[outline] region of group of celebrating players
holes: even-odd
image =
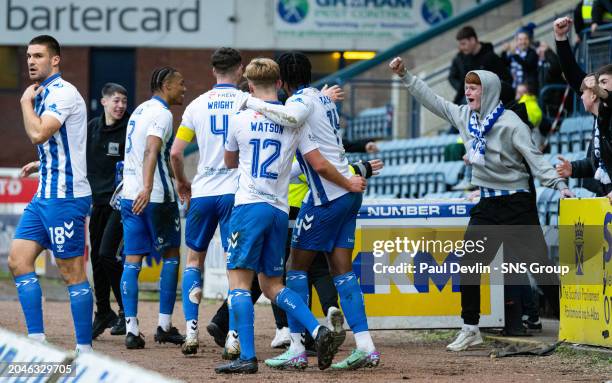
[[[119,206],[123,228],[125,261],[119,287],[125,318],[126,348],[143,349],[146,343],[137,323],[138,281],[143,256],[155,252],[162,255],[159,318],[155,341],[181,344],[183,354],[190,355],[198,352],[198,316],[202,290],[202,269],[208,246],[218,226],[227,259],[229,327],[223,356],[232,361],[215,368],[218,373],[255,373],[258,369],[254,340],[254,313],[252,287],[256,278],[263,294],[287,314],[290,343],[285,353],[265,361],[269,367],[303,369],[308,365],[305,336],[312,336],[320,369],[350,370],[380,365],[380,358],[369,332],[363,297],[352,263],[356,223],[367,179],[383,167],[379,160],[350,167],[343,148],[333,90],[323,92],[311,87],[311,64],[305,55],[295,52],[282,53],[276,62],[266,58],[253,59],[244,69],[239,51],[221,47],[212,56],[212,70],[218,84],[188,104],[175,136],[170,106],[184,103],[185,78],[173,67],[158,68],[151,74],[151,98],[135,108],[127,124]],[[92,201],[86,162],[87,121],[85,103],[75,87],[60,77],[60,46],[52,36],[42,35],[31,40],[27,50],[29,77],[34,83],[22,94],[21,105],[26,133],[38,151],[39,161],[26,171],[39,170],[39,191],[23,213],[12,243],[8,261],[31,338],[45,341],[41,287],[34,270],[34,260],[46,248],[52,250],[69,293],[78,353],[91,350],[93,299],[82,256],[85,250],[85,223]],[[480,188],[480,202],[472,209],[466,239],[490,238],[485,254],[465,254],[461,264],[490,263],[502,243],[509,245],[508,255],[545,264],[549,263],[529,179],[538,178],[543,186],[558,189],[563,197],[573,196],[563,176],[554,170],[530,138],[529,127],[500,101],[501,82],[494,73],[483,70],[470,71],[465,78],[466,105],[458,106],[444,100],[406,69],[401,58],[395,58],[389,66],[418,102],[459,129],[473,167],[471,182]],[[331,364],[344,337],[340,310],[331,310],[339,325],[321,326],[308,307],[309,295],[308,271],[317,253],[325,254],[344,316],[355,337],[356,348],[342,361]],[[460,352],[483,342],[478,326],[480,315],[480,274],[461,276],[462,329],[446,349]],[[171,323],[178,281],[181,235],[178,199],[187,204],[185,236],[188,252],[182,278],[182,299],[187,333],[185,337]],[[295,219],[288,259],[284,250],[289,226],[288,190],[292,181],[305,178],[309,188]],[[198,172],[191,183],[185,175],[183,151],[195,139],[199,149]],[[558,275],[534,276],[540,286],[553,296],[558,293]],[[587,89],[609,86],[609,72],[590,77]],[[561,35],[568,27],[568,21],[563,18],[554,22]],[[244,74],[250,93],[236,89]],[[284,105],[277,100],[280,88],[289,96]],[[499,230],[504,225],[511,225],[518,230]]]
[[[362,292],[352,266],[356,220],[366,185],[365,174],[353,176],[346,158],[339,130],[339,116],[330,95],[311,87],[311,67],[307,56],[296,52],[283,53],[276,62],[265,57],[252,60],[244,69],[239,51],[220,47],[211,58],[217,85],[188,104],[175,136],[171,106],[182,104],[186,90],[184,77],[173,67],[156,68],[151,77],[151,97],[132,112],[127,128],[120,207],[124,236],[124,267],[120,285],[125,317],[127,349],[141,349],[146,344],[137,324],[138,280],[143,256],[155,251],[162,255],[159,320],[155,341],[181,344],[184,355],[195,354],[198,349],[198,314],[202,291],[202,267],[210,241],[218,225],[227,259],[229,323],[230,333],[238,336],[240,351],[229,354],[233,360],[216,368],[217,373],[255,373],[258,369],[254,340],[254,309],[250,291],[255,275],[264,295],[287,313],[291,342],[285,353],[265,361],[269,367],[304,369],[309,364],[303,338],[306,331],[314,338],[319,369],[333,368],[343,370],[377,366],[381,359],[369,333]],[[12,243],[9,259],[30,338],[45,340],[40,285],[34,270],[34,260],[44,248],[52,250],[69,292],[78,352],[91,351],[93,298],[82,257],[85,246],[85,222],[91,203],[91,189],[86,177],[85,144],[87,137],[86,105],[75,87],[60,77],[60,46],[53,37],[44,35],[31,39],[27,51],[29,74],[34,84],[26,89],[21,100],[25,129],[39,153],[39,187],[35,197],[25,210]],[[307,273],[316,253],[326,252],[330,269],[348,325],[355,335],[356,349],[344,360],[331,365],[340,345],[334,329],[320,324],[308,307],[309,287]],[[186,326],[185,337],[171,323],[178,281],[181,235],[178,199],[187,204],[185,235],[188,252],[182,278],[182,297]],[[287,261],[284,249],[289,225],[288,191],[290,180],[304,174],[310,187],[298,215],[291,240],[291,252]],[[183,151],[195,139],[200,151],[197,173],[191,183],[185,175]],[[244,74],[250,94],[236,89]],[[289,97],[284,105],[278,101],[277,93],[282,88]],[[375,170],[368,163],[367,176],[383,166],[379,162]]]

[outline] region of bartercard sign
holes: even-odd
[[[124,0],[57,0],[53,1],[23,0],[0,0],[0,44],[26,44],[31,37],[42,34],[49,34],[55,37],[64,45],[99,46],[214,47],[233,44],[233,27],[227,20],[234,12],[233,2],[220,1],[214,3],[214,10],[207,6],[207,0],[150,0],[146,1]]]

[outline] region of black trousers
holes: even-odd
[[[465,240],[477,241],[484,240],[484,252],[472,251],[461,257],[460,264],[464,266],[489,265],[494,258],[503,243],[503,262],[513,264],[523,263],[527,265],[533,263],[541,265],[553,265],[547,254],[547,248],[538,218],[535,200],[530,193],[517,193],[509,196],[482,198],[478,204],[472,208],[470,221],[465,234]],[[462,317],[465,324],[478,325],[480,317],[480,273],[461,273],[461,295]],[[558,275],[549,273],[533,274],[539,286],[550,299],[558,313],[559,297],[559,282]],[[504,274],[504,283],[519,286],[529,285],[526,272]],[[511,299],[518,299],[515,295]]]
[[[315,257],[308,272],[308,276],[309,292],[314,285],[318,295],[324,315],[326,315],[330,307],[339,307],[336,289],[331,276],[329,266],[324,252],[318,252]],[[285,311],[281,309],[273,302],[272,307],[277,328],[280,329],[284,327],[288,327],[287,317]],[[286,249],[285,258],[285,262],[289,258],[291,246],[292,228],[289,228],[285,249]],[[299,208],[290,207],[289,220],[295,220],[299,212]],[[308,304],[311,309],[312,306],[312,297],[309,293],[309,300]],[[283,276],[284,280],[286,276],[286,270]]]
[[[229,330],[229,312],[227,300],[226,298],[213,317],[211,321],[218,325],[226,334]],[[254,305],[262,294],[261,288],[260,288],[258,280],[257,275],[255,275],[252,283],[251,290],[251,297]]]
[[[120,212],[115,210],[109,205],[94,205],[92,209],[89,226],[90,239],[91,245],[91,259],[93,272],[94,288],[98,313],[104,313],[111,310],[110,301],[110,294],[111,288],[122,312],[123,308],[120,285],[123,269],[123,261],[120,251],[123,241],[123,231]]]
[[[315,287],[319,296],[323,312],[326,316],[330,307],[339,307],[336,288],[331,277],[327,260],[324,253],[318,253],[314,259],[308,274],[309,288]],[[227,333],[229,327],[229,314],[227,306],[227,301],[226,299],[211,320]],[[275,319],[275,323],[278,329],[288,326],[286,313],[272,301],[272,308]],[[253,304],[257,301],[262,293],[258,283],[257,275],[255,277],[252,285],[251,294]],[[289,229],[286,246],[285,262],[289,258],[291,241],[291,235],[292,229]],[[294,220],[299,212],[299,208],[291,207],[289,215],[289,220]],[[310,298],[309,305],[311,308],[312,303]],[[285,274],[282,278],[285,279]]]

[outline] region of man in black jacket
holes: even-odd
[[[116,163],[123,160],[125,139],[129,116],[126,112],[127,102],[127,91],[122,85],[107,82],[103,88],[101,102],[104,108],[103,114],[89,121],[87,141],[87,177],[92,189],[93,204],[89,227],[91,247],[91,257],[97,310],[93,324],[93,335],[94,339],[111,326],[111,335],[125,335],[125,323],[120,286],[120,282],[123,270],[123,260],[120,252],[123,234],[120,213],[112,208],[109,203],[115,188]],[[111,288],[119,306],[119,318],[110,307],[110,294]]]
[[[596,32],[599,26],[612,23],[612,0],[594,0],[592,7],[592,17],[591,32]]]
[[[610,115],[610,107],[611,103],[609,93],[612,89],[612,65],[608,64],[598,70],[596,74],[599,87],[606,91],[607,95],[602,95],[597,114],[597,127],[599,134],[600,157],[606,169],[612,169],[612,131],[610,127],[611,120]],[[587,75],[577,64],[571,49],[567,36],[572,24],[572,19],[568,17],[562,17],[554,21],[553,28],[557,52],[564,75],[571,88],[578,94],[582,94],[581,88],[583,81]],[[572,163],[562,158],[558,171],[568,172],[573,177],[592,177],[599,166],[599,161],[595,161],[593,149],[593,140],[587,150],[586,158]],[[612,184],[599,183],[596,192],[598,196],[607,196],[612,199]]]
[[[495,52],[491,43],[484,42],[480,42],[473,27],[469,26],[465,26],[457,32],[456,39],[458,42],[459,51],[453,60],[450,70],[448,80],[457,92],[453,102],[460,105],[465,103],[464,84],[465,77],[467,73],[473,70],[487,70],[497,74],[501,81],[512,83],[510,71],[501,59]]]

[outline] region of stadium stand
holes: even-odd
[[[377,108],[370,108],[363,111],[353,118],[349,118],[347,121],[347,138],[350,140],[373,139],[378,139],[391,136],[391,131],[393,116],[393,107],[389,104],[385,106]]]

